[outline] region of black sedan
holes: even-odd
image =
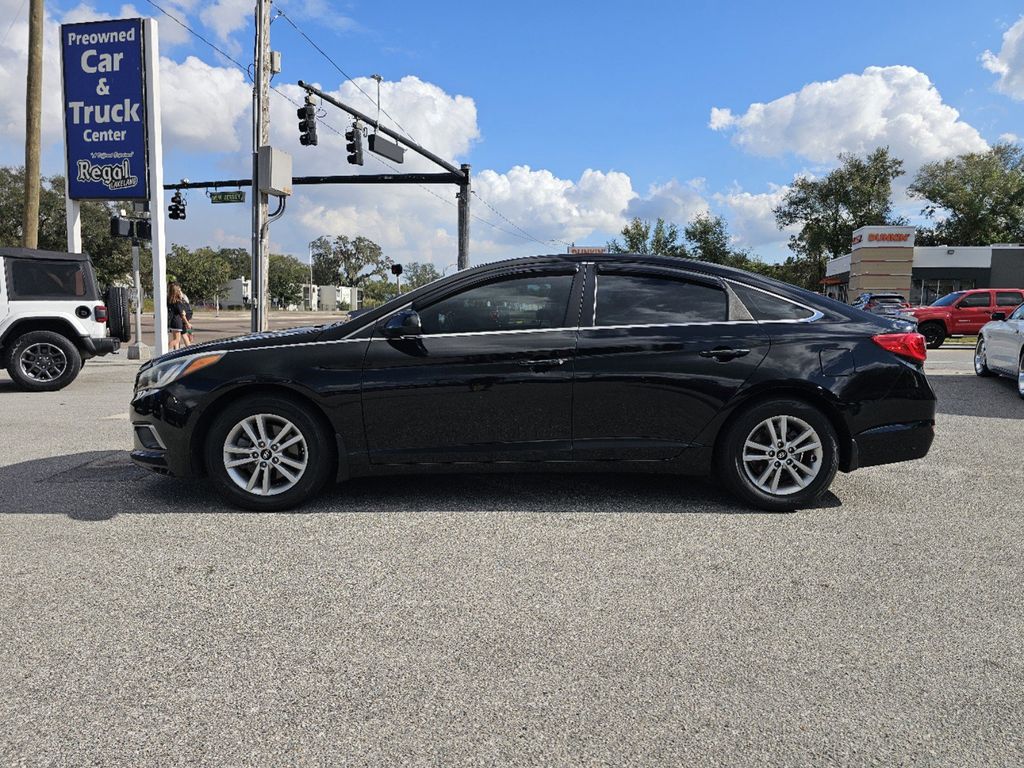
[[[414,472],[519,471],[639,471],[699,475],[715,472],[733,493],[751,506],[782,511],[812,504],[826,492],[837,471],[924,457],[933,440],[935,397],[923,372],[924,338],[898,324],[783,283],[708,263],[640,255],[590,256],[555,255],[486,264],[431,283],[345,323],[239,337],[178,350],[142,366],[130,410],[135,442],[132,458],[143,467],[179,477],[206,475],[232,504],[255,510],[280,510],[300,504],[333,479]]]

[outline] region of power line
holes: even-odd
[[[152,0],[146,0],[147,3],[158,10],[181,27],[202,41],[211,48],[233,63],[238,67],[251,79],[249,67],[243,65],[235,58],[209,40],[177,17],[170,13],[160,5]]]
[[[558,239],[542,240],[536,237],[518,225],[498,210],[491,204],[477,193],[476,190],[472,190],[472,194],[482,203],[494,213],[525,236],[525,238],[532,240],[542,245],[548,245],[552,243],[559,243],[568,246],[571,244]]]
[[[17,12],[12,18],[10,23],[4,35],[0,40],[0,45],[3,45],[6,41],[8,35],[16,22],[20,17],[25,7],[27,0],[23,0]]]
[[[395,118],[389,113],[372,97],[349,75],[345,72],[337,62],[302,30],[283,9],[278,8],[278,16],[286,21],[314,48],[349,82],[370,101],[376,105],[380,111],[394,123],[397,128],[415,142],[415,137]]]

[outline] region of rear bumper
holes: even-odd
[[[119,350],[121,343],[119,339],[111,337],[96,337],[82,336],[81,343],[85,353],[89,357],[102,356],[116,352]]]
[[[901,462],[923,458],[928,452],[934,439],[934,421],[916,421],[886,425],[873,428],[855,435],[851,441],[848,466],[841,467],[845,471],[851,471],[859,468]]]

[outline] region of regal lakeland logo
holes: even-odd
[[[138,177],[131,173],[129,158],[125,158],[116,164],[94,164],[88,160],[82,159],[77,161],[77,181],[85,183],[102,183],[108,190],[116,190],[135,187],[139,181]]]

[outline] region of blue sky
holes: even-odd
[[[370,94],[373,72],[385,77],[383,106],[421,142],[474,168],[477,216],[473,224],[473,261],[564,249],[564,241],[602,245],[630,215],[665,216],[679,223],[707,208],[726,217],[738,242],[772,261],[786,256],[786,234],[775,229],[769,212],[797,173],[820,174],[832,166],[838,151],[864,151],[888,143],[912,171],[923,163],[1024,134],[1024,26],[1021,5],[1009,2],[719,3],[715,2],[549,3],[377,3],[282,0],[279,7]],[[97,17],[153,15],[161,22],[167,179],[247,176],[250,90],[237,68],[141,0],[132,4],[48,2],[46,171],[61,171],[56,23]],[[453,189],[437,188],[446,202],[417,187],[360,188],[302,189],[271,233],[275,249],[300,254],[318,234],[362,234],[377,240],[397,260],[455,261]],[[15,84],[0,101],[1,163],[21,163],[25,14],[21,0],[0,0],[1,70]],[[166,9],[244,63],[252,53],[251,3],[244,0],[158,0]],[[284,69],[274,83],[296,99],[298,78],[314,81],[371,113],[374,106],[281,18],[273,23],[273,47],[283,53]],[[243,206],[213,208],[193,191],[187,222],[169,222],[169,239],[188,244],[247,245],[249,212]],[[296,156],[296,173],[349,173],[338,137],[321,128],[321,147],[299,147],[293,107],[275,95],[273,143]],[[899,209],[913,217],[921,206],[897,188]],[[478,200],[486,200],[536,240],[526,238]],[[330,112],[326,120],[343,131],[345,118]],[[368,161],[365,172],[385,170]]]

